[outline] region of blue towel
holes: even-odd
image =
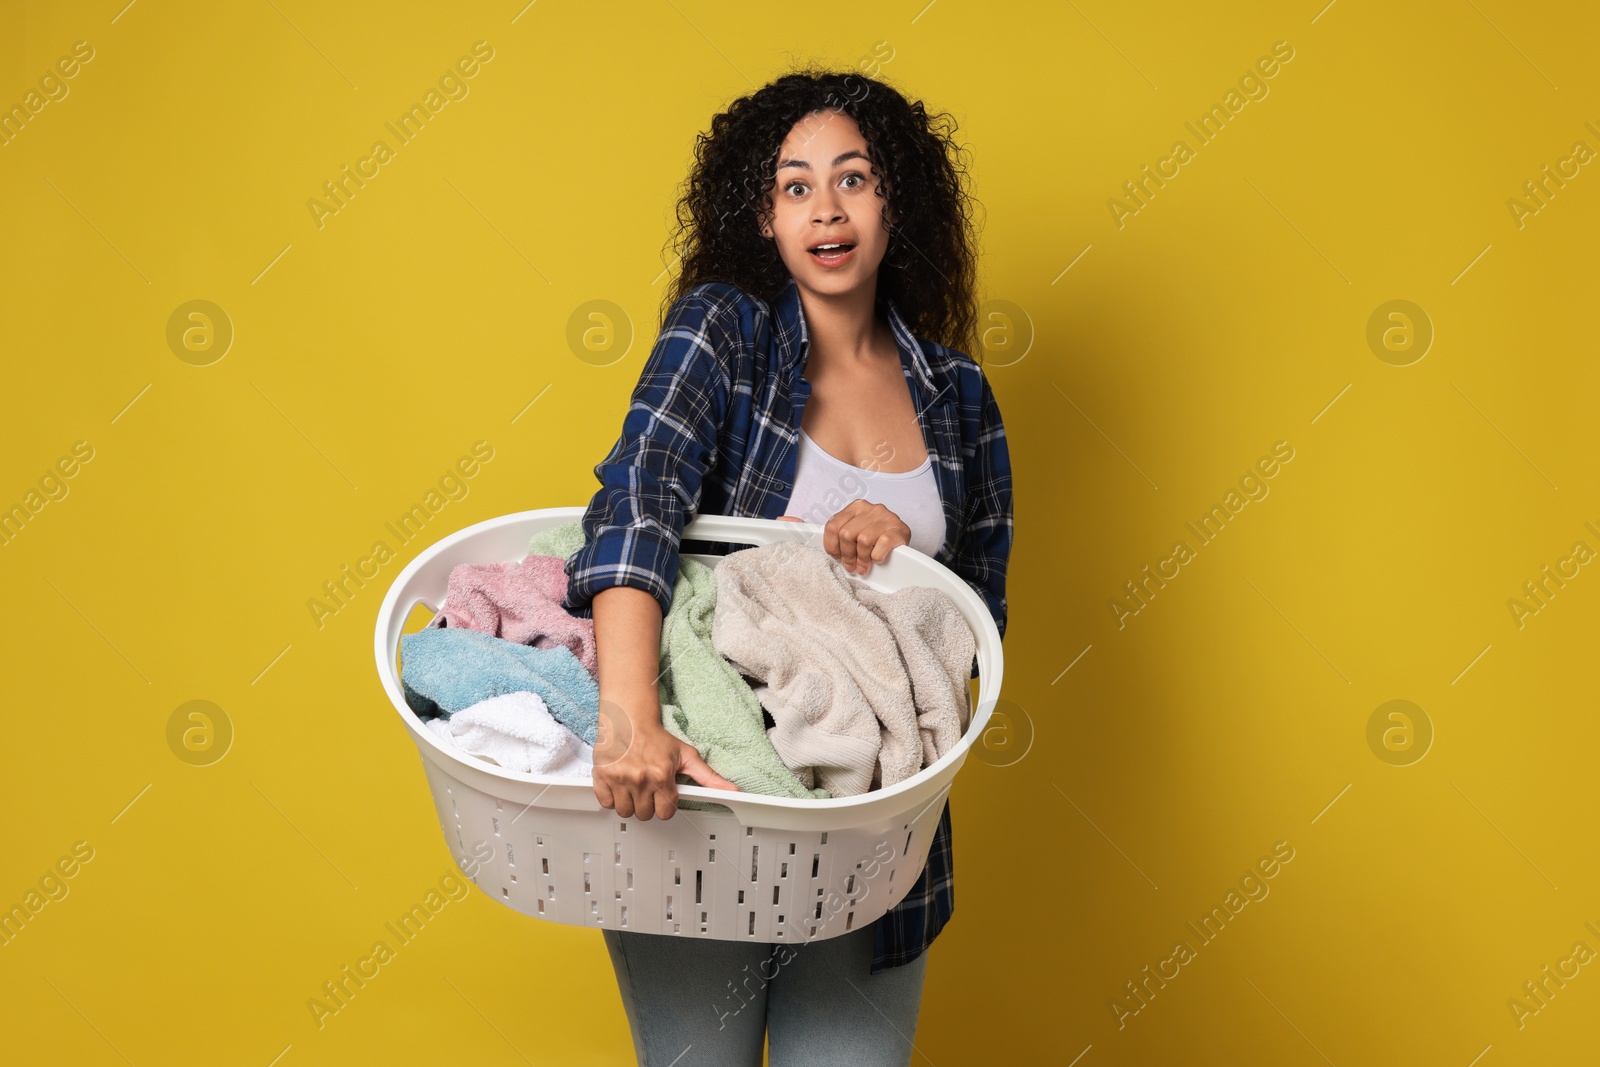
[[[465,628],[429,628],[401,637],[401,678],[407,703],[423,721],[448,716],[484,700],[514,692],[533,692],[542,698],[555,719],[592,746],[598,737],[598,683],[567,647],[537,648]]]

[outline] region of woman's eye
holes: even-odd
[[[804,190],[805,186],[799,182],[791,182],[786,187],[786,191],[791,192],[792,195],[801,195],[799,194],[793,194],[793,190],[797,188]]]
[[[853,173],[846,176],[843,180],[848,181],[854,179],[858,182],[865,181],[860,174]]]

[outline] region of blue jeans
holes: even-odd
[[[611,929],[601,931],[614,967],[640,1067],[761,1067],[765,1031],[770,1067],[905,1067],[910,1063],[928,956],[926,949],[915,961],[869,974],[874,948],[874,927],[870,923],[859,930],[824,940],[797,944],[729,941]]]

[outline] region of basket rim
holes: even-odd
[[[403,697],[396,661],[404,618],[396,618],[402,609],[408,617],[418,604],[435,611],[420,595],[409,599],[404,593],[419,572],[460,543],[539,518],[555,526],[582,516],[588,507],[580,505],[526,510],[489,518],[455,530],[422,549],[391,581],[375,621],[375,651],[379,679],[391,703],[424,756],[447,767],[454,765],[510,784],[543,786],[540,796],[553,789],[563,793],[584,793],[598,806],[592,780],[574,776],[512,771],[447,745],[417,717]],[[1003,652],[997,628],[982,599],[959,577],[952,583],[904,581],[891,587],[874,578],[851,574],[853,580],[885,592],[920,584],[929,584],[955,599],[970,626],[975,617],[979,624],[974,631],[980,674],[978,695],[962,737],[937,760],[895,784],[848,797],[800,798],[677,784],[679,799],[703,800],[728,806],[818,813],[839,812],[880,806],[899,808],[905,795],[943,788],[965,760],[967,752],[986,728],[998,698],[1003,668]],[[797,529],[821,531],[822,525],[752,517],[699,514],[685,524],[680,540],[739,542],[742,536],[764,543],[794,537]],[[909,564],[912,575],[954,574],[936,560],[906,545],[894,547],[887,562],[873,564],[874,576],[893,565]],[[723,557],[683,552],[681,557],[710,563]]]

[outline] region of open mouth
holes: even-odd
[[[808,252],[825,264],[833,264],[843,261],[849,254],[855,246],[849,243],[827,243],[809,247]]]

